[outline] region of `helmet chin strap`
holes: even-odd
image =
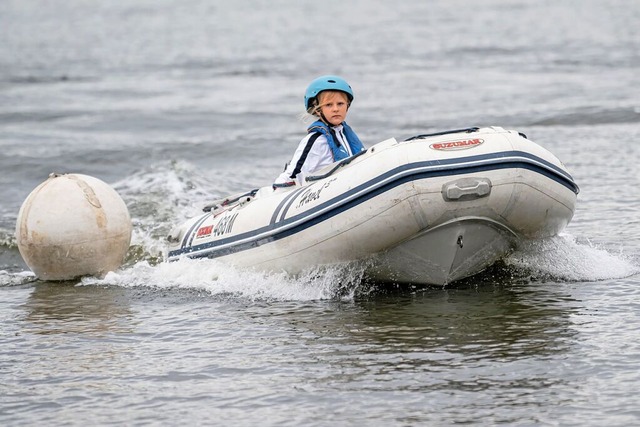
[[[315,104],[313,115],[314,115],[320,119],[323,123],[330,127],[331,125],[326,118],[322,112],[322,111],[321,107],[317,98],[314,100]]]
[[[328,126],[330,127],[332,126],[326,118],[323,113],[320,112],[319,116],[320,120]]]

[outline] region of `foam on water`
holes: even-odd
[[[621,252],[616,254],[605,249],[593,245],[589,242],[583,243],[578,242],[574,236],[564,233],[549,239],[527,242],[503,261],[507,266],[521,270],[528,271],[533,277],[543,280],[570,281],[598,281],[612,279],[620,279],[640,273],[640,267],[635,259]]]
[[[5,270],[0,270],[0,286],[13,286],[22,285],[36,280],[35,274],[30,271],[26,271],[16,272],[12,273]]]
[[[364,272],[366,264],[344,264],[314,269],[294,277],[283,272],[275,273],[258,272],[246,269],[235,269],[217,260],[203,259],[196,260],[186,259],[171,263],[161,262],[164,250],[164,242],[155,235],[159,230],[150,231],[151,218],[146,218],[148,227],[135,227],[132,246],[139,247],[139,251],[130,251],[130,257],[122,268],[101,279],[90,277],[82,278],[81,285],[110,285],[126,287],[147,287],[157,289],[188,289],[205,291],[213,295],[229,295],[252,299],[305,301],[344,298],[351,299],[359,292],[368,292]],[[525,242],[515,251],[503,260],[505,266],[513,271],[516,276],[526,275],[533,281],[587,282],[626,278],[640,273],[640,266],[637,259],[621,250],[617,251],[597,246],[588,241],[580,242],[571,234],[563,234],[549,239]],[[0,270],[0,286],[10,286],[23,284],[36,280],[32,273]],[[14,244],[4,242],[4,250],[17,251]]]
[[[212,190],[205,190],[215,188],[206,178],[198,173],[194,165],[184,161],[175,161],[156,164],[112,184],[126,202],[134,226],[131,247],[126,264],[144,259],[154,262],[162,258],[166,249],[165,239],[172,227],[202,212],[202,207],[213,199],[220,196]]]
[[[184,160],[155,164],[113,184],[128,206],[134,225],[131,249],[123,267],[116,272],[110,273],[103,279],[85,278],[81,283],[87,285],[113,285],[127,287],[141,286],[162,289],[189,289],[202,290],[214,295],[232,295],[255,299],[298,300],[316,300],[342,298],[352,298],[358,292],[365,292],[363,281],[365,268],[362,264],[342,265],[325,268],[318,268],[295,277],[283,273],[263,273],[235,269],[213,260],[184,260],[172,263],[161,262],[166,252],[165,237],[172,227],[202,212],[202,207],[216,198],[242,189],[237,183],[231,184],[214,176],[203,176],[194,165]],[[574,281],[596,281],[629,277],[640,272],[639,261],[626,254],[595,246],[588,242],[579,242],[568,233],[550,239],[527,242],[504,260],[504,264],[518,275],[525,274],[533,280]],[[31,273],[17,274],[3,270],[0,274],[0,285],[22,284],[34,279]],[[0,229],[0,250],[18,256],[13,230]]]
[[[126,201],[132,217],[138,219],[143,225],[147,226],[151,223],[157,225],[184,220],[198,213],[203,205],[213,197],[219,197],[214,184],[201,175],[193,164],[185,161],[172,161],[154,164],[117,182],[112,185]]]
[[[85,285],[113,285],[125,287],[147,287],[155,289],[187,289],[204,291],[213,295],[244,297],[253,300],[292,300],[299,301],[337,299],[352,299],[355,292],[362,278],[362,267],[355,265],[338,265],[327,268],[317,268],[294,277],[283,273],[266,273],[232,268],[215,260],[203,259],[195,260],[185,259],[170,263],[164,262],[154,266],[145,261],[140,262],[130,268],[110,273],[103,279],[84,278],[81,283]]]
[[[127,287],[146,287],[154,289],[187,289],[204,291],[212,295],[237,297],[259,300],[307,301],[314,300],[341,299],[352,300],[356,294],[370,291],[364,272],[366,264],[345,264],[314,269],[294,277],[284,273],[267,273],[233,268],[218,261],[206,259],[192,260],[186,258],[176,262],[151,265],[146,260],[107,275],[104,279],[83,278],[81,285],[109,285]],[[615,254],[587,243],[580,243],[571,235],[564,234],[550,239],[528,242],[504,260],[505,265],[519,273],[527,274],[535,281],[587,282],[624,278],[640,273],[640,266],[624,254]]]

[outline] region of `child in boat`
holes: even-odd
[[[307,112],[318,119],[307,128],[308,133],[306,137],[302,139],[291,160],[280,175],[275,180],[273,188],[287,187],[304,183],[304,177],[308,176],[327,165],[340,160],[347,158],[364,150],[364,146],[356,134],[345,121],[348,110],[354,98],[353,92],[349,84],[343,79],[337,76],[327,75],[313,80],[305,92],[305,107]]]

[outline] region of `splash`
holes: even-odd
[[[155,264],[163,259],[165,249],[164,238],[174,225],[200,213],[205,204],[220,195],[205,189],[216,187],[206,178],[198,174],[194,165],[183,161],[170,161],[151,166],[115,183],[114,187],[126,202],[134,227],[131,247],[124,263],[129,266],[143,260]]]
[[[104,279],[82,278],[82,285],[120,286],[129,288],[142,287],[159,290],[184,289],[200,291],[216,296],[272,301],[350,300],[371,294],[380,284],[368,282],[366,275],[367,263],[348,263],[314,268],[296,276],[291,276],[284,272],[274,273],[259,272],[246,269],[236,269],[216,260],[186,258],[176,262],[152,264],[144,260],[110,273]],[[625,278],[640,273],[640,266],[622,254],[616,254],[590,244],[580,243],[571,235],[561,235],[550,239],[527,242],[505,259],[499,268],[512,272],[506,276],[513,280],[520,276],[527,277],[531,280],[573,282],[586,282]]]
[[[35,275],[31,271],[11,272],[4,270],[0,270],[0,287],[9,286],[17,286],[27,284],[35,281],[36,279]]]
[[[565,233],[555,237],[543,240],[527,242],[503,261],[509,267],[526,271],[534,277],[543,280],[568,281],[572,282],[583,281],[596,281],[625,278],[640,273],[640,268],[634,260],[622,253],[615,254],[589,243],[580,243],[572,236]]]
[[[194,165],[183,161],[172,161],[166,163],[156,164],[149,167],[113,184],[115,188],[125,201],[132,217],[141,231],[146,232],[151,236],[164,235],[167,227],[175,221],[180,222],[200,212],[204,204],[219,195],[205,189],[216,188],[206,177],[199,175]]]
[[[186,289],[203,291],[212,295],[239,297],[256,300],[305,301],[335,299],[352,300],[362,280],[364,268],[362,265],[346,264],[315,268],[294,277],[283,272],[277,273],[268,273],[236,269],[215,260],[203,259],[184,259],[175,262],[152,265],[145,261],[140,262],[129,268],[107,274],[103,279],[89,278],[82,279],[81,285],[113,285],[125,287],[147,287],[155,289]]]
[[[124,287],[145,287],[155,289],[186,289],[202,291],[212,295],[239,297],[254,300],[291,300],[295,301],[352,299],[369,294],[382,284],[369,282],[365,274],[367,265],[363,263],[345,264],[315,268],[293,277],[284,272],[268,273],[236,269],[216,260],[185,260],[169,263],[163,261],[166,250],[165,237],[173,226],[201,212],[202,207],[211,200],[236,189],[224,186],[221,182],[199,175],[196,168],[187,162],[171,162],[152,166],[115,184],[116,188],[128,205],[134,224],[132,246],[123,267],[102,279],[83,278],[81,285],[112,285]],[[588,243],[579,243],[571,235],[562,235],[547,240],[527,242],[504,260],[490,273],[500,275],[500,270],[506,270],[506,278],[517,276],[535,280],[574,281],[595,281],[628,277],[640,272],[639,263],[620,253],[615,253]],[[11,282],[23,280],[12,277]]]

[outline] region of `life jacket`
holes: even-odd
[[[307,130],[310,133],[319,133],[325,136],[332,153],[334,161],[342,160],[350,156],[346,148],[339,144],[339,140],[335,137],[334,130],[322,121],[318,120],[310,125]],[[344,135],[351,149],[351,153],[355,155],[365,149],[362,143],[356,134],[346,122],[342,123]]]

